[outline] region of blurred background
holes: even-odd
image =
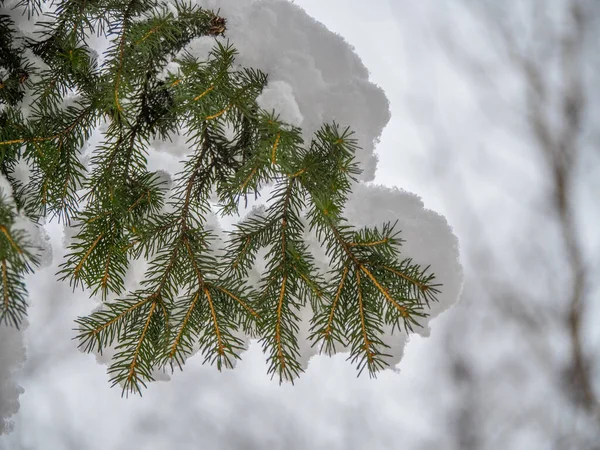
[[[298,1],[307,11],[349,40],[391,100],[392,119],[382,136],[376,182],[399,185],[422,196],[427,206],[444,214],[459,237],[466,279],[461,303],[433,322],[432,338],[422,352],[436,352],[435,372],[426,374],[440,398],[450,395],[441,411],[446,428],[435,441],[421,448],[490,449],[501,448],[600,449],[600,93],[600,2],[593,0],[507,0],[389,1],[361,7],[353,3],[360,12],[340,12],[340,2]]]
[[[233,423],[210,419],[203,442],[194,447],[193,420],[166,424],[160,409],[185,409],[189,391],[171,386],[177,393],[172,402],[149,411],[148,406],[132,400],[131,432],[146,436],[142,448],[165,448],[154,430],[161,425],[175,448],[238,448],[467,449],[600,449],[600,1],[596,0],[338,0],[294,0],[307,13],[346,39],[354,48],[389,99],[392,116],[376,148],[379,160],[375,183],[401,187],[421,196],[426,206],[445,215],[460,241],[465,283],[461,302],[433,322],[430,338],[413,338],[400,365],[401,375],[385,374],[376,381],[355,380],[352,370],[342,371],[343,360],[316,361],[294,393],[284,387],[293,407],[273,406],[274,394],[256,399],[256,388],[271,392],[264,381],[233,380],[235,375],[202,373],[206,389],[233,382],[232,395],[240,398],[234,412],[224,398],[203,400],[212,413],[249,422],[231,436]],[[68,390],[69,378],[56,376],[56,381],[43,391],[45,413],[38,412],[25,394],[13,434],[5,442],[8,448],[38,448],[27,431],[35,429],[53,436],[55,448],[88,448],[95,423],[83,433],[75,417],[49,422],[61,400],[62,389]],[[310,415],[317,410],[300,400],[311,389],[330,406],[322,429],[311,422],[298,422],[299,409]],[[25,367],[29,380],[49,375],[38,370],[46,364],[42,355],[28,355],[36,363]],[[250,430],[277,423],[270,437],[256,437]],[[333,397],[334,385],[353,394]],[[94,389],[105,392],[105,379],[99,376]],[[104,415],[106,427],[119,425]],[[35,398],[35,387],[25,387],[31,398]],[[66,317],[60,325],[68,329],[71,318]],[[75,306],[85,315],[90,305]],[[76,373],[79,364],[64,363]],[[325,436],[316,446],[314,435]],[[218,436],[231,438],[226,446]]]

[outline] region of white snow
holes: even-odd
[[[414,194],[398,189],[362,182],[355,185],[346,205],[344,213],[349,222],[359,228],[378,226],[386,222],[397,223],[397,230],[401,231],[400,238],[405,240],[401,248],[401,258],[412,258],[414,262],[426,267],[431,264],[431,271],[436,275],[436,283],[442,284],[441,292],[438,296],[439,301],[431,304],[427,317],[419,321],[423,328],[415,327],[414,332],[422,336],[428,336],[430,332],[429,322],[451,306],[457,301],[462,290],[462,268],[458,259],[458,241],[444,217],[425,208],[420,198]],[[389,361],[391,367],[397,365],[401,360],[408,337],[404,332],[391,334],[391,327],[387,327],[383,341],[392,347],[386,352],[393,356]],[[314,233],[307,233],[306,237],[314,252],[317,266],[325,269],[328,263],[324,250],[319,245]],[[316,354],[316,346],[311,348],[306,339],[300,338],[303,368],[307,368],[309,359]],[[301,316],[303,320],[300,332],[301,337],[308,336],[309,322],[312,312],[307,308]]]
[[[0,330],[0,435],[10,432],[12,428],[12,424],[11,417],[19,411],[19,397],[24,391],[17,380],[17,373],[25,361],[26,358],[23,331],[1,325]]]
[[[11,229],[17,229],[25,231],[25,239],[32,248],[32,253],[38,256],[40,264],[40,268],[48,267],[52,262],[52,249],[49,240],[49,236],[47,232],[43,227],[31,221],[22,211],[18,212],[15,209],[16,214],[15,221]],[[13,204],[13,211],[15,207],[12,187],[9,181],[4,175],[0,174],[0,191],[2,195],[8,199],[9,204]],[[16,165],[22,169],[23,163]],[[19,176],[23,176],[23,173],[15,172]]]
[[[351,127],[361,148],[356,157],[362,165],[364,171],[361,177],[364,181],[373,180],[377,161],[375,146],[384,127],[390,118],[389,105],[383,90],[369,80],[369,72],[348,43],[340,36],[329,31],[294,4],[286,1],[268,0],[263,1],[249,0],[199,0],[198,5],[217,11],[228,20],[226,36],[219,39],[224,42],[229,40],[239,52],[236,63],[244,67],[252,67],[268,74],[270,82],[268,89],[273,89],[273,83],[284,95],[276,102],[282,113],[295,120],[302,120],[303,135],[307,141],[322,124],[335,121],[341,125]],[[215,44],[215,38],[203,37],[194,40],[186,50],[195,57],[205,60]],[[179,153],[175,146],[169,146],[174,152]],[[267,100],[266,106],[274,105]]]
[[[13,176],[17,182],[22,183],[20,184],[25,185],[29,182],[31,175],[31,169],[24,158],[20,158],[17,162],[15,166]]]
[[[160,80],[165,80],[169,74],[169,73],[173,74],[177,74],[180,66],[179,64],[173,61],[170,61],[164,68],[161,72],[157,77]]]
[[[9,202],[14,202],[13,194],[13,190],[11,185],[7,178],[2,174],[0,174],[0,195],[7,198]]]
[[[258,106],[268,112],[274,111],[281,121],[294,126],[301,127],[303,122],[303,118],[296,100],[292,87],[284,81],[270,81],[261,94],[257,99]]]
[[[174,4],[172,3],[167,3],[167,6],[168,12],[172,14],[174,16],[172,17],[178,18],[178,10]]]
[[[186,47],[186,48],[178,53],[177,57],[180,58],[187,53],[201,61],[206,61],[208,58],[211,51],[215,45],[215,41],[214,38],[207,36],[201,36],[193,39]]]
[[[11,416],[17,413],[19,409],[19,396],[24,392],[17,380],[19,371],[25,360],[25,348],[23,330],[27,325],[27,321],[24,322],[19,330],[0,323],[0,435],[10,431],[12,427]],[[25,230],[27,234],[27,239],[30,244],[38,247],[40,251],[34,251],[40,258],[40,268],[48,267],[52,261],[52,251],[46,231],[29,220],[21,213],[16,218],[13,228]],[[14,205],[13,192],[10,183],[4,175],[0,174],[0,191],[5,198]]]

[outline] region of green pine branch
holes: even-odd
[[[291,382],[301,373],[299,333],[301,312],[311,309],[310,341],[329,355],[339,346],[347,347],[360,375],[366,369],[372,375],[389,365],[385,332],[412,331],[440,292],[432,272],[401,255],[402,238],[392,223],[376,228],[355,229],[343,216],[344,206],[360,171],[354,157],[357,146],[350,129],[326,123],[308,144],[303,141],[301,130],[280,120],[276,111],[262,111],[256,102],[268,79],[260,70],[235,67],[236,49],[220,40],[204,62],[184,51],[192,38],[224,35],[227,21],[214,12],[179,1],[175,15],[161,1],[66,0],[57,2],[39,38],[24,43],[46,66],[28,66],[21,49],[13,47],[15,29],[11,21],[0,19],[0,48],[10,49],[0,64],[16,72],[27,66],[27,79],[0,90],[0,100],[5,105],[0,114],[1,172],[13,186],[16,209],[0,203],[0,266],[2,278],[2,322],[18,326],[26,313],[26,293],[22,275],[37,261],[26,249],[25,235],[12,227],[17,209],[33,219],[54,215],[78,229],[58,274],[60,278],[101,298],[101,308],[76,320],[79,344],[86,352],[115,352],[108,370],[113,385],[121,385],[124,394],[141,393],[157,371],[182,368],[187,358],[198,352],[218,369],[233,367],[244,347],[244,336],[257,337],[267,356],[268,374]],[[146,158],[153,139],[166,140],[185,133],[190,154],[170,190],[162,185],[157,174],[148,171]],[[267,188],[272,192],[264,210],[239,222],[223,243],[207,228],[206,218],[216,197],[219,215],[238,214],[240,204]],[[139,289],[127,292],[126,273],[131,261],[143,258],[149,262]],[[304,236],[313,231],[329,260],[329,271],[319,271]],[[101,65],[86,41],[91,32],[103,34],[112,40]],[[23,156],[34,174],[28,184],[20,187],[12,175],[16,160]],[[102,123],[102,138],[85,167],[81,159],[82,148]],[[267,264],[257,284],[247,282],[263,254]],[[22,115],[18,105],[26,91],[32,98],[30,115]],[[34,17],[40,12],[40,2],[24,1],[20,5]],[[164,73],[168,63],[175,63],[173,71]]]

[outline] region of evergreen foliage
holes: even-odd
[[[379,228],[356,229],[343,218],[343,208],[359,169],[353,159],[356,146],[351,131],[334,123],[324,125],[306,145],[299,129],[281,122],[274,112],[262,111],[255,102],[267,82],[267,75],[249,68],[234,69],[235,48],[219,39],[205,62],[181,50],[197,36],[223,36],[227,22],[217,13],[181,2],[176,4],[177,14],[157,0],[65,0],[53,2],[38,39],[19,39],[8,15],[0,16],[0,128],[1,171],[13,186],[14,206],[6,196],[0,202],[0,257],[2,268],[0,322],[18,327],[26,313],[24,275],[37,261],[13,223],[18,210],[34,221],[50,216],[76,227],[77,234],[58,276],[103,298],[103,308],[77,320],[77,339],[87,352],[116,349],[109,371],[113,385],[121,384],[124,394],[142,391],[156,369],[181,367],[188,356],[198,350],[217,368],[231,367],[242,349],[244,334],[258,338],[268,358],[268,372],[282,380],[293,380],[301,371],[298,339],[299,311],[312,307],[311,342],[330,355],[339,347],[348,347],[360,373],[366,368],[371,375],[387,366],[383,327],[411,330],[439,292],[432,273],[400,255],[402,239],[392,223]],[[219,255],[213,252],[214,235],[205,227],[211,199],[217,196],[221,214],[237,214],[240,203],[266,186],[273,187],[267,210],[238,223]],[[191,154],[169,193],[157,173],[148,172],[146,157],[150,142],[186,132]],[[139,290],[125,293],[125,275],[130,259],[145,258],[150,263]],[[307,230],[315,231],[330,260],[329,272],[319,273],[304,237]],[[81,150],[92,134],[102,124],[105,132],[87,167],[81,161]],[[109,37],[111,43],[101,62],[86,42],[93,32]],[[266,251],[266,268],[258,285],[250,286],[247,277],[261,251]],[[26,186],[13,177],[17,160],[24,159],[33,173]],[[36,18],[42,13],[42,1],[25,0],[19,5]],[[176,73],[162,74],[169,61],[179,63]],[[24,114],[23,101],[31,101],[30,113]],[[76,97],[65,105],[66,94]]]

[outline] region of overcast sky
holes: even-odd
[[[50,224],[54,263],[30,278],[29,328],[24,332],[28,355],[23,373],[15,377],[24,390],[12,434],[0,438],[0,449],[127,449],[201,448],[244,449],[426,449],[444,429],[443,405],[453,399],[440,380],[422,375],[435,373],[440,346],[434,319],[430,338],[413,337],[405,349],[399,372],[386,371],[375,380],[366,377],[356,378],[356,371],[343,356],[313,358],[306,373],[292,386],[270,381],[260,349],[252,345],[234,371],[222,373],[201,364],[201,358],[190,358],[183,373],[176,373],[169,382],[153,383],[142,398],[121,399],[119,389],[109,389],[106,367],[97,363],[94,356],[78,353],[71,338],[74,317],[87,314],[96,304],[53,277],[63,253],[61,226]],[[432,103],[453,104],[455,119],[470,113],[470,95],[465,85],[443,62],[432,38],[428,17],[433,13],[427,2],[371,0],[368,4],[357,0],[295,0],[295,5],[306,9],[307,15],[293,5],[235,0],[202,4],[217,4],[230,19],[230,37],[240,52],[240,64],[259,66],[280,82],[277,92],[284,96],[292,92],[295,106],[286,101],[280,105],[308,131],[333,118],[354,127],[364,149],[358,158],[365,164],[365,179],[419,194],[427,207],[443,213],[445,206],[438,198],[425,166],[429,140],[422,123],[415,122],[414,109],[424,110]],[[381,188],[360,187],[348,215],[365,222],[399,219],[413,245],[407,255],[436,263],[447,288],[444,307],[456,300],[461,282],[456,243],[444,218],[425,210],[416,196]],[[425,92],[417,81],[424,69],[446,72],[443,83]],[[178,160],[163,148],[150,161],[160,168]],[[355,50],[357,57],[332,32],[339,33]],[[308,14],[324,24],[330,31],[314,24]],[[202,52],[205,43],[199,42],[195,51]],[[373,144],[385,125],[378,145]],[[378,157],[377,170],[373,151]]]

